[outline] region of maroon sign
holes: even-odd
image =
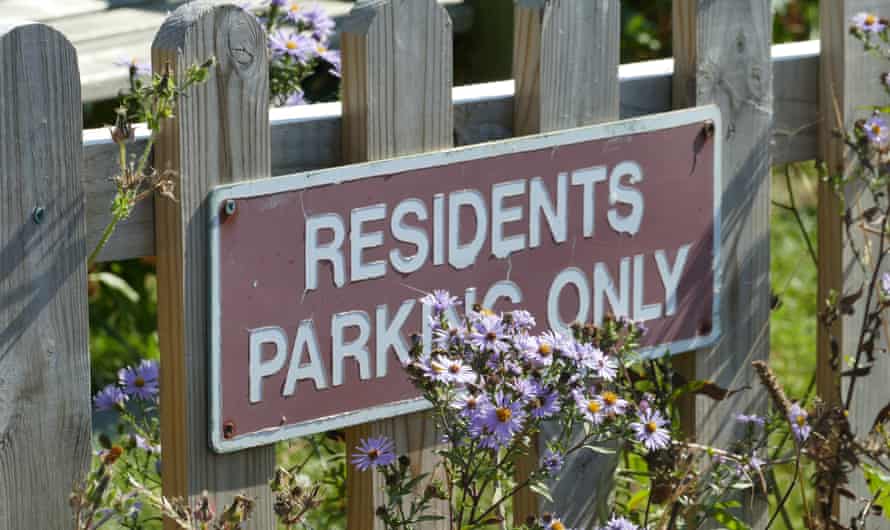
[[[718,109],[704,108],[425,155],[219,187],[211,195],[211,438],[214,449],[224,452],[420,410],[427,406],[402,372],[412,333],[420,333],[429,345],[431,332],[420,297],[436,289],[446,289],[470,306],[476,303],[497,311],[523,307],[536,315],[539,330],[565,331],[572,321],[600,321],[608,312],[646,323],[646,354],[655,355],[685,351],[707,345],[718,336],[720,146]]]

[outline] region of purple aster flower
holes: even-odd
[[[589,345],[586,344],[578,346],[582,366],[594,372],[596,376],[606,381],[613,381],[617,375],[618,365],[616,360],[612,357],[607,355],[599,349]]]
[[[623,415],[625,412],[628,404],[626,400],[622,399],[615,393],[611,391],[604,391],[598,396],[599,400],[602,404],[604,413],[611,416]]]
[[[159,390],[159,367],[156,361],[143,360],[138,366],[121,369],[118,373],[119,382],[128,396],[146,400],[154,399],[157,395]]]
[[[526,403],[537,397],[539,392],[541,389],[540,384],[526,378],[522,378],[517,380],[510,385],[516,392],[519,397],[519,400]]]
[[[558,392],[552,390],[548,392],[546,391],[539,392],[537,396],[533,399],[531,401],[532,408],[530,414],[534,419],[542,419],[550,417],[557,413],[561,407],[558,398]]]
[[[562,454],[558,452],[554,452],[548,448],[542,456],[541,464],[541,468],[551,476],[555,475],[560,471],[564,464],[564,458]]]
[[[877,115],[874,115],[865,122],[864,127],[867,136],[873,144],[881,146],[886,144],[890,138],[890,129],[884,119]]]
[[[505,351],[509,348],[508,344],[504,341],[505,337],[504,332],[505,331],[503,321],[500,317],[492,315],[485,315],[479,322],[475,323],[473,332],[470,338],[473,345],[483,351],[492,351],[499,354]]]
[[[639,421],[631,423],[630,426],[637,438],[649,451],[653,451],[666,448],[670,443],[670,434],[668,430],[663,427],[668,423],[661,415],[659,411],[650,408],[644,412],[641,412],[638,417]]]
[[[622,517],[614,517],[600,530],[640,530],[640,528],[636,525],[630,521]]]
[[[788,413],[788,419],[791,425],[792,431],[799,442],[806,441],[811,432],[811,428],[808,423],[808,413],[798,403],[794,403]]]
[[[452,347],[463,344],[465,337],[465,330],[461,327],[455,327],[441,328],[437,319],[431,319],[436,321],[437,326],[433,327],[433,341],[437,347],[444,350],[448,350]]]
[[[305,105],[309,102],[305,99],[303,90],[298,89],[298,90],[288,96],[288,97],[284,102],[283,106],[296,106]]]
[[[762,416],[754,415],[738,414],[734,417],[736,421],[743,424],[751,424],[763,427],[765,424],[765,420]]]
[[[273,53],[273,57],[279,58],[290,57],[304,64],[308,63],[314,56],[315,49],[313,41],[308,36],[298,33],[279,30],[269,37],[269,47]]]
[[[559,518],[551,516],[546,516],[542,520],[541,524],[544,530],[570,530]]]
[[[150,454],[160,454],[162,448],[158,445],[154,444],[148,439],[137,434],[133,434],[133,439],[136,446]]]
[[[487,402],[487,398],[483,395],[477,395],[464,391],[457,395],[451,405],[454,409],[459,410],[461,415],[471,420],[477,416],[479,412]]]
[[[588,421],[596,425],[598,425],[602,423],[606,417],[604,410],[604,405],[599,397],[588,399],[582,396],[576,396],[576,403],[583,417]]]
[[[553,331],[546,331],[539,336],[537,339],[545,341],[552,345],[555,355],[559,355],[571,358],[574,358],[577,345],[573,339]]]
[[[525,310],[515,310],[511,313],[513,325],[519,333],[523,331],[527,332],[531,331],[537,324],[533,315],[529,312]]]
[[[448,291],[442,290],[434,290],[433,293],[427,295],[420,299],[421,303],[430,307],[435,315],[439,315],[451,308],[460,305],[461,303],[458,297],[452,296]]]
[[[109,384],[97,393],[94,398],[94,404],[96,411],[104,411],[115,410],[122,407],[128,396],[115,384]]]
[[[320,53],[320,57],[332,67],[328,71],[328,73],[337,78],[342,78],[342,60],[340,51],[336,50],[329,50],[327,49]]]
[[[150,75],[152,71],[150,62],[143,62],[138,60],[134,57],[132,58],[122,57],[112,63],[115,66],[124,67],[129,69],[134,75]]]
[[[453,383],[460,386],[472,383],[476,381],[477,376],[470,366],[465,365],[461,359],[452,359],[442,356],[438,356],[438,362],[443,362],[446,369],[447,378],[445,382]]]
[[[525,415],[520,401],[512,401],[501,393],[498,393],[493,402],[485,404],[478,416],[474,419],[473,434],[483,437],[483,446],[491,448],[498,448],[508,444],[515,434],[521,430]]]
[[[883,273],[881,280],[881,287],[882,293],[886,296],[890,296],[890,273]]]
[[[322,7],[317,4],[312,4],[304,9],[304,20],[311,30],[314,37],[321,42],[327,42],[330,37],[334,32],[335,24],[334,20],[326,13]]]
[[[552,364],[556,349],[552,335],[543,335],[539,337],[528,337],[521,341],[522,352],[526,359],[536,368],[543,368]]]
[[[882,31],[886,28],[886,24],[883,23],[880,18],[873,14],[864,12],[860,12],[852,18],[851,22],[860,31],[868,33],[877,33]]]
[[[379,437],[373,437],[362,440],[352,457],[352,464],[356,466],[360,471],[364,471],[370,468],[375,468],[381,466],[387,466],[391,464],[395,461],[394,446],[393,442],[384,436]]]

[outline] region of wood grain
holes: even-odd
[[[773,92],[770,57],[772,30],[771,3],[767,0],[674,0],[673,26],[675,58],[674,105],[680,107],[717,103],[722,111],[724,146],[723,152],[722,243],[722,287],[720,292],[721,336],[714,348],[694,353],[694,363],[687,359],[688,375],[713,381],[725,388],[737,388],[756,383],[750,361],[769,358],[770,285],[769,278],[770,144],[773,115]],[[718,404],[698,395],[694,404],[694,424],[690,434],[700,442],[724,446],[742,434],[742,427],[726,419],[736,412],[764,412],[767,405],[763,391],[742,392]],[[745,519],[756,529],[766,524],[767,507],[763,499],[745,496]]]
[[[821,128],[821,153],[828,168],[834,175],[846,170],[853,164],[841,141],[832,134],[837,130],[850,128],[856,119],[868,117],[868,111],[861,106],[885,103],[886,97],[879,76],[886,71],[886,61],[864,54],[862,44],[849,35],[850,18],[862,11],[887,15],[888,2],[880,0],[836,0],[820,3],[822,26]],[[839,199],[826,184],[819,188],[818,233],[819,281],[818,299],[821,305],[831,291],[850,293],[867,281],[857,264],[845,238],[840,214],[842,209]],[[885,384],[890,378],[890,364],[880,356],[870,375],[856,385],[850,415],[854,432],[864,433],[869,430],[878,411],[890,401],[890,388]],[[830,333],[820,324],[818,330],[817,391],[827,401],[836,403],[846,395],[847,381],[841,382],[838,372],[831,369]],[[855,315],[840,322],[832,331],[839,344],[842,356],[855,356],[864,307],[864,298],[857,306]],[[848,521],[859,512],[856,502],[840,498],[837,508],[840,521]],[[846,202],[858,213],[872,205],[855,189],[847,189]],[[857,473],[852,476],[851,490],[859,496],[871,496],[863,477]],[[890,529],[890,522],[886,518],[874,517],[869,520],[869,528]],[[860,249],[865,242],[859,230],[853,230],[855,243]],[[877,347],[887,347],[885,336]],[[871,244],[877,244],[877,240],[872,238]]]
[[[775,103],[773,144],[771,152],[774,164],[815,159],[818,153],[818,91],[811,88],[819,78],[818,41],[774,46]],[[337,102],[303,107],[272,109],[270,118],[272,130],[272,175],[281,175],[343,164],[341,106]],[[507,81],[454,88],[454,136],[456,145],[466,145],[513,137],[514,96],[513,82]],[[109,218],[109,205],[114,193],[114,186],[108,179],[115,171],[116,147],[112,144],[107,129],[84,130],[84,182],[87,198],[88,248],[93,248]],[[619,68],[622,119],[671,110],[672,60],[660,60],[624,65]],[[151,203],[142,203],[128,220],[122,223],[100,255],[100,262],[154,255],[154,212]],[[134,151],[144,146],[144,139],[137,138]]]
[[[0,201],[0,529],[50,529],[71,527],[72,514],[67,500],[75,484],[85,479],[90,457],[90,373],[88,339],[85,202],[82,180],[80,83],[74,48],[62,34],[42,24],[24,23],[17,25],[0,21],[0,189],[4,192]]]
[[[517,135],[547,132],[619,119],[620,2],[616,0],[593,2],[586,0],[521,0],[515,9],[514,74],[516,86],[514,129]],[[513,503],[514,522],[520,523],[529,516],[548,511],[558,513],[569,527],[591,527],[604,516],[616,459],[589,451],[579,451],[567,459],[558,479],[549,486],[555,503],[546,503],[529,489],[520,490]],[[538,448],[543,447],[548,439],[559,434],[546,425],[533,450],[517,464],[517,481],[525,480],[538,463]]]
[[[264,178],[270,176],[270,132],[268,118],[268,86],[265,33],[253,17],[233,6],[216,6],[197,1],[178,8],[160,28],[152,48],[152,63],[157,70],[171,64],[177,76],[182,76],[187,67],[215,56],[218,61],[207,82],[180,99],[176,117],[165,122],[156,148],[155,163],[158,169],[177,171],[177,203],[160,197],[155,198],[158,277],[159,334],[161,353],[161,417],[164,454],[163,490],[166,495],[187,496],[192,502],[206,489],[218,510],[230,502],[234,494],[244,493],[257,500],[256,509],[248,528],[275,528],[269,484],[275,463],[274,446],[218,456],[209,450],[208,415],[208,357],[207,226],[206,197],[212,186],[239,180]]]
[[[343,159],[349,162],[376,160],[451,147],[453,142],[452,65],[451,21],[446,11],[433,0],[389,0],[358,5],[343,26],[342,42],[343,64]],[[415,473],[432,472],[438,461],[435,451],[440,447],[433,423],[429,417],[421,413],[386,420],[347,429],[347,451],[351,452],[362,437],[386,435],[394,440],[397,453],[409,455]],[[384,529],[374,512],[383,501],[381,475],[368,471],[363,473],[350,466],[347,472],[347,529],[352,530]],[[449,529],[447,520],[420,524],[423,530]],[[447,515],[447,506],[441,502],[435,507],[438,514]]]

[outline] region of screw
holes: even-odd
[[[704,132],[706,138],[709,138],[713,136],[715,132],[715,123],[711,120],[707,120],[704,123],[703,133]]]
[[[223,435],[225,439],[231,439],[235,434],[235,425],[233,421],[226,421],[223,426]]]
[[[34,223],[39,225],[43,222],[45,215],[45,209],[40,206],[36,206],[32,212],[32,219]]]
[[[231,216],[235,214],[236,210],[236,202],[231,199],[225,201],[224,206],[224,212],[227,216]]]

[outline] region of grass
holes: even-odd
[[[810,256],[805,239],[794,215],[787,209],[773,206],[771,220],[771,285],[780,302],[772,313],[770,335],[771,344],[770,363],[778,378],[792,399],[803,399],[816,369],[817,297],[817,269]],[[791,183],[802,221],[815,248],[817,235],[816,198],[816,174],[812,167],[802,166],[791,170]],[[785,508],[792,526],[788,527],[780,517],[772,527],[792,529],[803,527],[803,506],[799,492],[795,491],[789,498]],[[786,188],[784,168],[777,168],[773,176],[772,197],[775,202],[789,205],[790,199]],[[790,485],[793,471],[789,466],[776,472],[781,496]],[[771,512],[777,507],[774,496],[771,500]],[[812,498],[811,492],[807,491],[808,498]]]

